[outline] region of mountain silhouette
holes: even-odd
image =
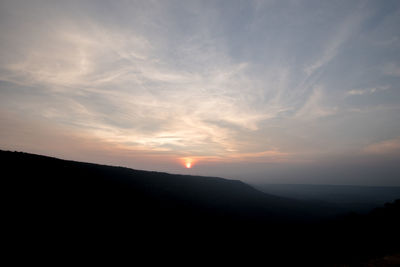
[[[214,220],[235,219],[243,221],[256,219],[268,222],[299,221],[321,218],[329,213],[310,206],[308,202],[297,201],[286,198],[265,194],[240,181],[213,177],[182,175],[136,170],[120,167],[116,167],[63,160],[24,153],[1,152],[1,160],[7,170],[13,177],[12,182],[20,199],[30,199],[31,204],[37,202],[42,209],[53,209],[55,213],[62,209],[74,207],[74,212],[79,212],[86,205],[90,205],[89,212],[112,212],[124,217],[135,216],[136,220],[141,212],[144,218],[152,217],[162,219],[178,221],[183,220]],[[125,212],[128,207],[135,213]]]
[[[0,151],[3,172],[2,185],[6,202],[6,212],[9,223],[19,237],[30,240],[47,239],[56,243],[61,239],[66,244],[80,245],[77,240],[85,239],[92,244],[111,244],[134,243],[147,251],[172,253],[177,249],[182,253],[194,256],[205,250],[203,257],[208,258],[211,254],[234,261],[239,257],[249,262],[250,258],[243,256],[252,254],[251,260],[262,256],[266,262],[305,261],[309,264],[316,263],[345,262],[362,259],[395,251],[399,247],[395,241],[399,234],[396,226],[399,221],[399,201],[376,210],[367,215],[351,215],[335,217],[340,211],[322,203],[289,199],[263,193],[240,181],[220,178],[169,174],[64,160],[19,152]]]

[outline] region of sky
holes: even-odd
[[[186,174],[220,176],[252,183],[299,183],[377,185],[400,185],[400,1],[172,1],[36,1],[0,0],[0,149],[41,154],[68,159],[129,167],[133,168]]]

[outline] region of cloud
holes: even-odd
[[[321,55],[315,60],[304,68],[305,73],[310,76],[318,70],[330,62],[339,52],[343,44],[351,38],[353,33],[357,31],[360,26],[361,22],[365,19],[365,14],[363,14],[359,11],[350,15],[336,28],[330,39],[328,39]]]
[[[377,86],[379,87],[375,87],[364,89],[357,89],[349,90],[346,94],[350,96],[363,95],[368,95],[376,93],[380,91],[382,91],[386,90],[390,88],[390,86]]]
[[[227,153],[236,148],[236,137],[243,131],[255,131],[258,127],[258,123],[266,119],[275,117],[280,111],[280,107],[264,107],[258,105],[257,90],[247,75],[248,63],[233,63],[225,54],[215,53],[214,48],[209,51],[198,44],[188,43],[177,52],[188,51],[181,54],[183,61],[198,63],[181,68],[160,52],[164,49],[158,44],[152,44],[146,37],[123,31],[113,31],[100,25],[89,25],[79,28],[69,24],[59,24],[58,31],[36,37],[43,40],[34,46],[30,45],[25,47],[23,56],[1,65],[2,70],[0,76],[2,81],[33,88],[43,93],[43,100],[54,104],[43,105],[35,112],[51,121],[68,123],[79,129],[84,129],[107,142],[122,143],[139,149],[189,151],[193,153]],[[59,99],[58,105],[54,105],[55,99]]]
[[[396,63],[390,62],[392,63],[388,63],[383,66],[382,69],[383,74],[390,76],[399,77],[400,77],[400,68]]]
[[[335,107],[327,107],[327,106],[323,104],[324,100],[324,91],[322,87],[321,86],[317,86],[315,87],[314,87],[312,92],[308,99],[302,107],[296,112],[295,117],[299,119],[314,119],[331,115],[335,114],[337,112],[337,108]]]
[[[400,152],[400,137],[395,137],[397,138],[382,141],[375,143],[371,144],[364,148],[364,153],[369,154],[378,155],[399,154]]]

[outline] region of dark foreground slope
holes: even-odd
[[[226,261],[261,259],[265,262],[305,261],[319,264],[331,262],[357,260],[394,251],[397,243],[393,241],[399,236],[395,226],[398,221],[399,202],[395,203],[371,215],[365,216],[354,215],[335,220],[326,221],[331,212],[324,207],[264,194],[241,182],[219,178],[175,175],[69,161],[23,153],[0,151],[3,172],[2,185],[6,201],[6,217],[11,227],[7,230],[14,235],[13,240],[35,242],[44,240],[49,244],[78,247],[86,245],[91,248],[98,245],[108,247],[122,246],[126,248],[132,246],[131,253],[150,253],[157,258],[162,253],[182,258],[189,256],[204,260],[216,256]]]

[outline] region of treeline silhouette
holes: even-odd
[[[18,152],[0,151],[0,156],[4,175],[2,181],[5,198],[7,219],[16,240],[23,240],[33,247],[36,240],[45,240],[50,244],[79,247],[85,244],[92,248],[98,246],[111,249],[116,246],[136,247],[130,251],[137,254],[143,253],[160,254],[185,258],[210,259],[215,256],[226,263],[231,262],[261,260],[265,263],[286,264],[295,262],[321,266],[337,263],[357,263],[399,251],[400,200],[376,209],[366,215],[351,214],[336,216],[339,211],[320,203],[301,201],[265,194],[240,181],[211,177],[181,175],[144,171],[64,160]]]

